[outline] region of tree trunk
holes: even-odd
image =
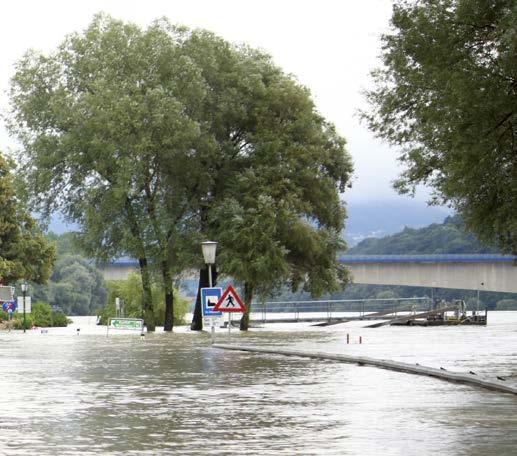
[[[240,331],[247,331],[249,328],[249,320],[254,289],[253,285],[248,282],[244,282],[244,303],[246,306],[246,311],[243,315],[240,322]]]
[[[144,322],[148,332],[155,332],[155,319],[152,300],[152,295],[151,286],[150,275],[147,263],[147,259],[144,257],[139,259],[140,270],[142,278],[143,296],[142,306]]]
[[[140,269],[143,289],[142,302],[142,316],[148,331],[155,331],[155,319],[153,307],[151,285],[150,275],[148,267],[144,244],[142,240],[141,233],[137,218],[134,212],[130,198],[126,196],[126,203],[127,217],[130,231],[138,247],[138,258]]]
[[[198,291],[191,326],[191,330],[197,331],[201,331],[203,328],[202,307],[201,302],[201,288],[209,287],[208,267],[199,270],[199,278]],[[217,272],[216,265],[212,265],[212,286],[215,286],[217,282]]]
[[[171,241],[172,231],[169,231],[167,235],[163,233],[160,227],[156,213],[155,197],[150,185],[151,178],[147,172],[147,176],[145,188],[147,205],[147,210],[160,249],[162,253],[161,266],[161,271],[163,282],[165,298],[165,312],[164,331],[173,331],[173,306],[174,300],[172,284],[171,270],[168,258],[168,253],[171,248]]]
[[[174,317],[173,314],[174,294],[173,296],[172,280],[168,266],[166,262],[162,262],[162,273],[164,285],[165,295],[165,313],[164,330],[169,332],[173,330],[173,321]]]

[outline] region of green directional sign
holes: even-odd
[[[143,320],[139,319],[119,318],[111,319],[109,326],[115,329],[121,329],[138,330],[142,329],[143,325]]]

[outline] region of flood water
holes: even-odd
[[[187,328],[147,335],[143,341],[136,333],[111,334],[106,338],[106,329],[94,325],[95,318],[80,317],[68,328],[39,331],[0,333],[0,366],[3,388],[0,397],[0,455],[41,455],[240,454],[398,455],[517,455],[517,396],[429,378],[374,368],[327,361],[211,349],[209,335],[190,332]],[[362,328],[367,322],[355,322],[324,328],[301,324],[270,325],[244,334],[232,330],[230,343],[344,353],[411,362],[463,372],[471,370],[485,377],[503,376],[509,384],[517,385],[517,312],[491,312],[488,327],[402,327]],[[217,341],[228,343],[228,331],[218,330]],[[351,344],[345,344],[349,333]]]

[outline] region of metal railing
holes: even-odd
[[[324,313],[329,321],[340,313],[355,313],[360,317],[365,317],[369,313],[381,312],[390,310],[396,314],[397,310],[416,311],[428,310],[431,305],[431,299],[428,297],[415,297],[411,298],[383,298],[361,299],[327,300],[285,301],[277,301],[257,302],[253,303],[251,311],[255,316],[260,315],[260,319],[265,324],[268,320],[268,315],[275,314],[292,314],[293,321],[299,321],[301,313]],[[283,315],[285,319],[289,315]]]

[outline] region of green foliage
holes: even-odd
[[[33,327],[65,327],[68,325],[69,321],[66,316],[62,312],[54,311],[52,310],[50,305],[44,302],[39,301],[32,304],[32,309],[31,313],[26,313],[25,318],[26,322],[25,329],[29,329]],[[14,314],[13,321],[13,325],[14,329],[23,329],[23,312],[18,312]]]
[[[72,232],[66,232],[59,235],[52,232],[49,232],[46,236],[48,240],[56,245],[57,255],[60,257],[67,255],[78,256],[84,256],[84,254],[81,250],[80,244],[78,238],[78,233]]]
[[[221,224],[217,238],[220,244],[219,249],[218,263],[223,269],[227,273],[238,281],[253,283],[259,292],[265,292],[268,287],[279,287],[287,280],[290,271],[285,260],[287,250],[278,238],[278,227],[276,221],[277,214],[274,202],[271,198],[259,196],[254,207],[244,208],[236,199],[226,199],[212,214],[215,222]]]
[[[247,49],[231,61],[241,61],[244,69],[237,84],[247,83],[246,89],[234,106],[236,112],[231,111],[231,105],[223,107],[232,121],[230,126],[214,124],[218,129],[226,129],[229,138],[217,139],[220,147],[213,171],[206,181],[214,184],[206,189],[204,197],[210,204],[205,210],[207,222],[205,229],[211,238],[217,239],[221,243],[218,265],[221,271],[243,283],[247,301],[251,301],[253,291],[263,294],[289,281],[294,289],[301,287],[316,295],[335,289],[346,279],[346,274],[336,260],[336,251],[344,246],[339,236],[344,224],[345,210],[338,195],[348,183],[352,169],[351,160],[345,149],[345,141],[336,133],[334,128],[317,113],[308,91],[273,65],[268,56]],[[223,90],[233,93],[233,78],[222,82]],[[232,71],[241,71],[240,65]]]
[[[108,282],[109,295],[108,299],[108,303],[100,312],[101,320],[101,324],[107,324],[109,318],[113,318],[116,316],[115,299],[117,297],[123,301],[124,313],[124,317],[135,318],[142,318],[142,282],[140,274],[131,274],[126,280],[112,281]],[[179,325],[185,325],[184,319],[189,307],[188,301],[180,296],[176,289],[174,292],[174,324]],[[165,304],[161,293],[162,289],[157,285],[153,286],[153,307],[155,310],[156,320],[159,325],[163,325],[165,318]]]
[[[33,298],[44,300],[62,309],[63,312],[68,315],[95,315],[99,309],[103,307],[106,303],[108,294],[106,284],[102,275],[95,266],[83,258],[78,256],[64,255],[58,259],[48,285],[44,286],[33,286]]]
[[[78,315],[92,315],[105,304],[107,296],[107,291],[105,282],[101,274],[96,267],[80,257],[74,256],[65,256],[57,263],[51,278],[52,282],[56,282],[56,287],[54,291],[55,304],[61,307],[67,314]],[[68,307],[70,311],[65,310]]]
[[[32,306],[32,318],[35,325],[39,327],[48,327],[52,326],[52,311],[50,305],[46,303],[40,302],[35,302]]]
[[[381,238],[371,238],[363,240],[356,246],[350,249],[348,253],[353,254],[429,254],[494,253],[495,249],[483,246],[472,234],[466,234],[462,220],[459,216],[446,217],[443,224],[435,224],[419,229],[405,228],[402,232]]]
[[[57,311],[52,311],[51,318],[53,328],[54,327],[66,327],[71,321],[63,312]]]
[[[465,220],[466,226],[485,242],[494,243],[504,252],[517,253],[517,181],[516,177],[517,91],[517,11],[514,0],[446,0],[410,2],[397,0],[394,5],[392,19],[392,32],[383,36],[383,67],[373,73],[377,88],[367,93],[372,110],[364,116],[370,127],[379,136],[394,145],[403,147],[400,159],[407,167],[396,186],[401,193],[411,192],[420,183],[429,184],[435,189],[434,202],[447,202],[454,206]]]
[[[19,313],[14,314],[14,316],[12,322],[13,326],[11,326],[15,329],[24,329],[24,324],[23,314],[18,312]],[[25,330],[30,329],[34,326],[34,318],[32,314],[28,313],[28,315],[26,312],[25,321]]]
[[[14,191],[13,177],[11,173],[11,164],[0,154],[0,282],[9,283],[22,279],[28,280],[38,283],[43,283],[48,280],[55,258],[55,248],[47,242],[34,220],[29,214],[20,198]]]

